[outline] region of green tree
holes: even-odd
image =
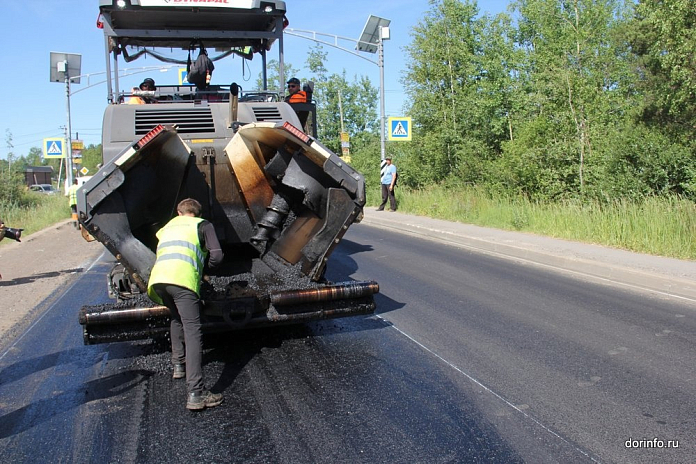
[[[476,56],[477,66],[480,70],[480,77],[477,93],[477,108],[480,113],[478,124],[482,129],[479,137],[498,155],[501,151],[501,142],[514,140],[516,121],[524,116],[525,99],[520,72],[524,58],[524,51],[515,44],[516,31],[512,23],[512,18],[506,14],[500,14],[493,18],[487,16],[481,17],[480,53]]]
[[[603,197],[611,198],[619,197],[640,199],[650,195],[668,196],[676,193],[696,201],[696,164],[692,151],[686,146],[677,142],[667,134],[651,126],[627,122],[623,127],[616,127],[610,131],[603,147],[602,163],[605,174],[597,182]]]
[[[45,165],[42,154],[42,149],[39,147],[31,147],[29,151],[25,158],[26,165],[31,166],[41,166]]]
[[[41,148],[37,147],[33,147],[29,149],[28,154],[17,157],[13,164],[16,171],[19,174],[24,178],[26,169],[31,166],[44,166],[45,164],[42,160],[42,152]]]
[[[341,153],[340,134],[342,130],[341,115],[343,115],[343,130],[351,136],[351,144],[359,143],[361,133],[375,133],[377,127],[376,104],[378,100],[377,91],[366,77],[356,77],[354,82],[348,83],[345,70],[340,74],[333,74],[325,81],[315,82],[314,93],[314,99],[317,105],[318,129],[318,138],[328,147],[336,153]]]
[[[6,129],[6,136],[7,158],[6,168],[7,170],[7,174],[9,177],[12,166],[12,162],[14,157],[14,149],[13,138],[12,134],[9,129]]]
[[[584,191],[587,178],[592,179],[598,174],[586,175],[586,169],[598,160],[592,160],[593,151],[603,140],[604,129],[622,119],[630,104],[628,99],[630,82],[626,82],[625,46],[615,40],[615,32],[623,27],[626,9],[620,0],[520,0],[514,5],[520,15],[519,26],[519,42],[527,53],[527,63],[522,73],[527,93],[529,114],[523,124],[527,146],[509,146],[509,154],[519,158],[518,163],[541,163],[537,169],[550,175],[545,179],[536,179],[539,185],[525,185],[525,191],[546,196],[572,195]],[[544,156],[535,156],[535,149],[544,148]]]
[[[641,109],[643,121],[669,130],[671,134],[688,143],[692,143],[696,138],[696,9],[693,0],[639,0],[636,6],[636,20],[629,34],[633,50],[640,59],[640,88],[645,94]]]
[[[82,151],[82,167],[89,169],[88,175],[94,175],[98,170],[101,165],[102,159],[102,148],[101,144],[97,145],[91,144]]]
[[[280,69],[278,60],[272,59],[267,62],[267,73],[268,91],[272,92],[276,92],[281,95],[285,93],[285,82],[280,82]],[[297,72],[291,64],[285,62],[284,71],[285,81],[297,74]],[[248,90],[263,90],[263,77],[261,73],[257,78],[256,83],[256,89],[246,89]]]
[[[413,132],[415,140],[409,153],[410,161],[401,160],[402,165],[420,165],[421,171],[411,179],[416,186],[442,180],[456,173],[462,173],[462,166],[471,153],[467,148],[475,145],[473,152],[486,149],[484,143],[464,144],[464,138],[482,128],[476,124],[485,118],[477,106],[477,94],[482,71],[477,65],[477,57],[481,52],[480,44],[481,22],[476,19],[478,9],[475,2],[454,0],[430,1],[431,7],[422,20],[413,30],[413,42],[405,48],[410,59],[403,81],[410,102],[410,112],[414,122]],[[471,137],[480,142],[481,138]]]
[[[414,142],[391,148],[400,152],[399,167],[409,185],[417,187],[442,182],[451,185],[461,182],[488,185],[491,189],[543,199],[583,196],[599,198],[653,194],[694,194],[696,159],[693,155],[696,137],[696,84],[693,54],[695,45],[693,0],[640,0],[636,9],[638,16],[634,21],[632,0],[517,0],[512,5],[517,14],[514,23],[506,13],[495,17],[479,16],[476,2],[464,0],[432,0],[422,20],[413,30],[411,43],[406,49],[409,59],[403,81],[409,97],[410,112],[414,122]]]
[[[22,173],[18,165],[12,161],[15,156],[14,152],[13,137],[9,129],[6,129],[6,136],[7,156],[7,160],[0,160],[0,208],[8,208],[17,206],[22,203],[24,186]]]

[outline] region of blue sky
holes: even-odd
[[[0,158],[8,156],[7,131],[11,132],[14,155],[26,155],[31,147],[41,147],[44,137],[63,137],[67,119],[65,84],[49,82],[49,63],[50,51],[82,54],[82,75],[90,74],[89,78],[83,77],[80,84],[71,85],[71,122],[73,138],[77,132],[86,145],[100,143],[102,115],[107,102],[103,73],[105,66],[103,33],[96,26],[99,0],[26,0],[18,2],[4,0],[0,4],[0,40],[2,44],[0,58],[5,67],[3,78],[4,93],[0,124],[2,135]],[[364,0],[339,1],[327,0],[286,0],[289,28],[312,31],[357,39],[370,14],[391,20],[391,40],[385,43],[385,111],[387,116],[407,116],[402,109],[405,96],[400,80],[405,69],[405,46],[411,42],[410,32],[430,7],[426,0],[383,0],[379,2]],[[375,64],[328,46],[323,47],[328,53],[326,65],[330,73],[346,71],[349,82],[357,75],[367,75],[375,87],[379,87],[379,69]],[[246,91],[251,89],[259,73],[258,58],[252,61],[251,73],[242,74],[241,59],[235,59],[228,65],[216,66],[213,83],[224,85],[236,80]],[[315,43],[305,39],[285,35],[285,58],[302,76],[308,74],[304,69],[307,52]],[[178,74],[174,69],[164,72],[157,70],[130,76],[121,82],[123,89],[136,85],[146,77],[152,77],[161,84],[178,82]],[[479,4],[480,11],[494,14],[506,10],[510,0],[481,0]],[[126,65],[120,61],[120,67],[135,68],[162,64],[148,57]],[[350,42],[339,42],[345,48],[353,48]],[[277,52],[273,49],[269,55],[276,58]],[[365,55],[369,59],[376,60],[376,55]]]

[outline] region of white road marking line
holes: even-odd
[[[388,323],[392,328],[435,357],[440,360],[471,381],[504,403],[508,406],[521,414],[526,418],[530,420],[550,434],[574,448],[579,452],[595,462],[600,462],[595,459],[586,452],[564,438],[534,417],[528,414],[505,398],[453,363],[447,360],[417,340],[407,333],[395,326],[391,321],[387,321],[379,315],[375,316]]]

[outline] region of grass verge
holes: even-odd
[[[67,198],[61,195],[47,195],[35,194],[37,197],[36,202],[30,206],[21,207],[12,205],[0,205],[0,217],[4,220],[6,227],[20,228],[24,229],[21,235],[26,236],[50,226],[71,217],[71,213]],[[5,239],[0,244],[6,243]]]
[[[496,197],[474,188],[455,190],[438,186],[423,190],[398,189],[396,194],[400,212],[506,230],[522,231],[546,236],[602,245],[638,252],[682,259],[696,260],[696,206],[693,202],[675,197],[665,198],[649,197],[637,203],[619,199],[609,203],[568,201],[549,204],[533,202],[521,197],[515,198]],[[368,195],[368,204],[377,205],[380,201],[380,192],[372,188]]]
[[[640,202],[621,200],[606,203],[594,202],[566,201],[552,204],[532,202],[524,198],[510,198],[493,196],[474,188],[455,190],[438,186],[423,190],[412,190],[400,188],[396,191],[400,212],[506,230],[521,231],[570,240],[603,245],[638,252],[682,259],[696,260],[696,205],[690,201],[673,197],[665,198],[649,197]],[[71,217],[67,199],[62,195],[52,196],[37,195],[37,202],[29,207],[20,207],[0,205],[0,216],[8,227],[23,228],[25,236]],[[380,191],[371,188],[368,192],[368,205],[377,205],[380,201]]]

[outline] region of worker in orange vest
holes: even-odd
[[[306,103],[308,99],[307,98],[307,93],[300,88],[300,80],[294,77],[287,81],[287,84],[289,95],[285,98],[285,102],[292,103]]]

